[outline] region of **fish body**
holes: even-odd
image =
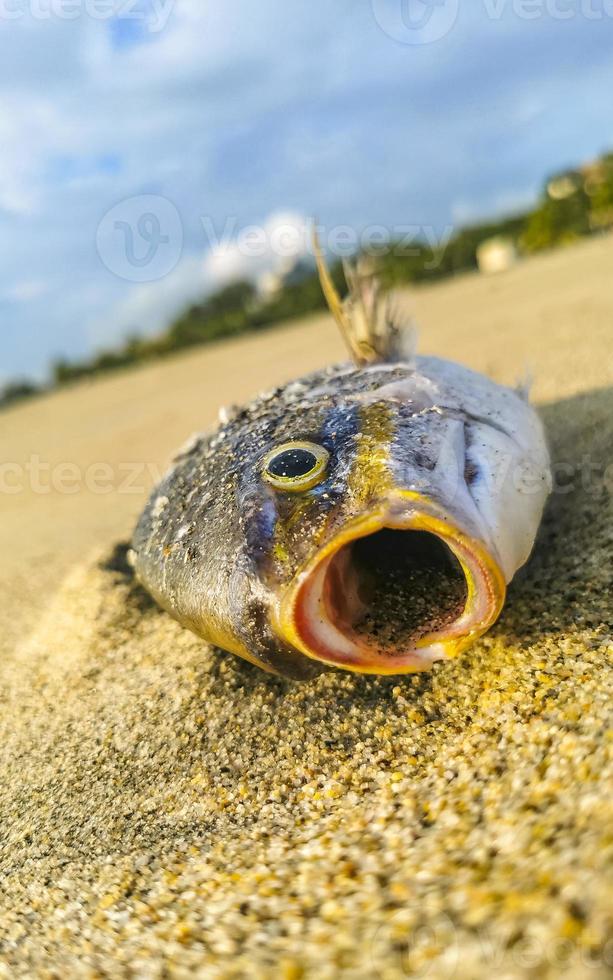
[[[374,277],[359,270],[346,270],[351,293],[343,303],[335,293],[321,255],[317,252],[323,288],[354,361],[317,372],[264,394],[223,420],[216,432],[196,438],[178,457],[147,505],[133,535],[133,557],[137,577],[164,609],[207,641],[276,673],[303,679],[331,666],[364,673],[396,674],[429,669],[434,662],[458,655],[495,622],[504,604],[507,584],[530,555],[550,487],[549,459],[542,424],[525,396],[453,362],[413,355],[408,335],[382,300]]]

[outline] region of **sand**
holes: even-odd
[[[460,564],[439,540],[426,533],[412,533],[409,540],[412,547],[407,547],[406,532],[384,532],[357,542],[353,547],[352,565],[359,575],[358,595],[367,605],[352,625],[355,632],[369,644],[375,644],[384,655],[393,657],[428,634],[450,625],[460,618],[466,605],[468,594],[467,581]]]
[[[339,356],[341,348],[326,317],[237,341],[61,392],[0,415],[0,441],[17,493],[3,493],[0,564],[3,601],[0,623],[0,977],[230,977],[467,978],[605,977],[613,973],[613,775],[611,761],[612,558],[613,426],[613,239],[605,238],[529,262],[491,281],[473,276],[413,294],[410,301],[422,326],[422,350],[453,357],[509,383],[531,368],[563,485],[552,499],[533,560],[515,581],[500,623],[469,654],[422,677],[384,680],[332,673],[302,686],[276,679],[204,645],[158,610],[130,579],[122,547],[154,474],[190,432],[210,425],[218,406]],[[127,465],[138,466],[135,493],[125,485]],[[93,463],[111,466],[105,481]]]

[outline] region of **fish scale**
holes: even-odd
[[[355,362],[329,367],[262,394],[246,406],[224,413],[216,432],[196,438],[177,458],[146,506],[133,536],[133,561],[138,579],[164,609],[205,640],[275,673],[302,679],[334,667],[358,672],[392,674],[429,669],[435,662],[457,656],[494,623],[502,608],[508,582],[529,557],[551,485],[549,458],[541,422],[522,392],[503,387],[463,366],[437,358],[414,356],[410,339],[368,273],[357,267],[349,273],[350,295],[344,302],[337,296],[316,242],[316,254],[324,292]],[[289,447],[299,446],[290,476],[278,483],[284,467],[266,467]]]

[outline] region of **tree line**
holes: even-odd
[[[490,238],[501,236],[512,240],[520,255],[527,255],[571,243],[582,237],[613,227],[613,153],[608,153],[591,165],[554,176],[547,181],[536,207],[522,214],[465,228],[455,233],[446,245],[438,249],[419,241],[409,249],[394,241],[374,252],[379,275],[386,287],[432,282],[475,269],[479,245]],[[50,383],[40,385],[28,379],[18,379],[7,384],[0,392],[0,407],[79,380],[165,356],[190,347],[268,327],[282,321],[324,310],[325,303],[314,268],[298,281],[283,285],[277,294],[264,301],[259,297],[255,286],[248,281],[235,282],[189,307],[164,332],[152,337],[132,335],[120,347],[100,351],[87,360],[58,359],[52,366]],[[345,291],[342,263],[338,262],[332,266],[332,275],[339,292]]]

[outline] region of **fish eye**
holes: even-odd
[[[265,457],[263,465],[263,475],[270,484],[277,489],[289,492],[299,492],[311,489],[323,480],[329,459],[329,454],[323,447],[313,443],[294,441],[277,447]]]

